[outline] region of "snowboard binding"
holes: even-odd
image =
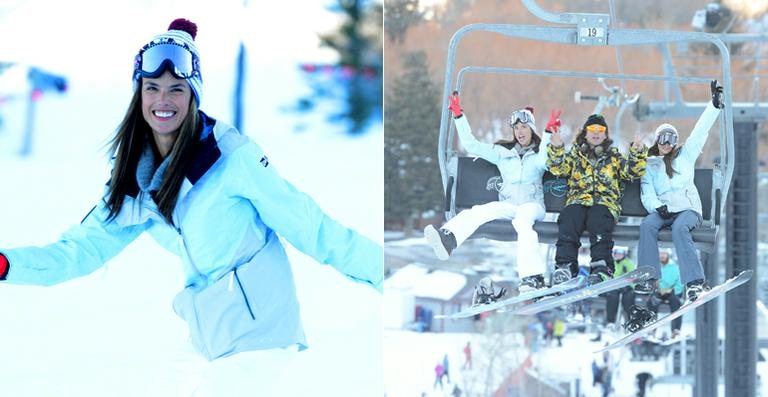
[[[626,331],[632,333],[636,332],[657,319],[657,313],[650,310],[645,307],[637,305],[632,305],[629,309],[628,313],[629,319],[622,325]]]

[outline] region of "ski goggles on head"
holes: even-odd
[[[667,144],[673,146],[677,144],[678,138],[677,134],[673,131],[669,130],[665,130],[661,132],[660,131],[657,141],[658,144],[663,145]]]
[[[157,43],[151,43],[144,47],[135,58],[134,67],[134,78],[143,77],[155,78],[160,76],[166,69],[171,71],[178,78],[187,79],[199,73],[199,60],[185,45],[173,42],[165,41]]]
[[[518,110],[511,112],[508,118],[509,126],[513,126],[518,123],[522,123],[525,124],[529,123],[533,123],[533,116],[527,111],[521,110]]]
[[[607,129],[608,128],[604,126],[599,124],[591,124],[585,127],[587,132],[598,133],[605,133]]]

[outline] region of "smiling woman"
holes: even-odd
[[[208,372],[195,379],[194,395],[278,395],[271,389],[289,368],[294,353],[308,347],[301,320],[292,270],[280,237],[320,263],[329,264],[349,279],[380,291],[383,274],[381,246],[329,218],[312,199],[281,178],[260,147],[240,132],[200,111],[202,80],[199,57],[195,43],[196,25],[186,20],[175,20],[166,31],[139,50],[134,67],[134,94],[111,145],[114,166],[103,197],[80,224],[67,231],[58,242],[42,247],[0,249],[0,276],[9,283],[51,285],[89,274],[106,263],[146,230],[162,246],[180,257],[184,268],[184,288],[173,300],[174,311],[187,322],[191,343],[204,358],[213,361]]]
[[[174,77],[170,71],[166,71],[158,78],[143,78],[141,91],[142,113],[144,118],[151,128],[155,143],[160,154],[163,158],[169,153],[177,137],[177,132],[186,118],[192,105],[191,100],[191,91],[188,84],[182,79]]]

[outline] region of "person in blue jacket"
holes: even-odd
[[[330,265],[349,278],[381,291],[383,274],[383,253],[380,245],[330,219],[310,197],[282,179],[262,149],[242,133],[199,110],[202,94],[202,78],[199,53],[194,40],[198,27],[188,20],[177,19],[163,32],[140,49],[135,59],[133,73],[134,95],[112,142],[113,168],[103,197],[81,222],[64,233],[59,241],[46,246],[0,249],[0,279],[17,284],[51,285],[89,274],[106,263],[145,231],[151,234],[159,244],[181,257],[186,278],[185,287],[173,300],[174,311],[187,322],[192,344],[208,361],[246,351],[295,347],[301,350],[307,348],[291,268],[279,236],[319,262]]]
[[[545,149],[550,140],[550,134],[537,135],[533,108],[529,107],[513,111],[507,119],[512,131],[511,139],[490,143],[479,142],[473,135],[467,117],[460,106],[458,92],[454,92],[450,99],[450,107],[460,140],[466,151],[497,165],[503,181],[499,189],[499,200],[474,206],[459,213],[438,229],[431,225],[425,227],[424,234],[439,259],[447,260],[452,252],[466,240],[482,224],[497,219],[511,220],[518,236],[517,269],[521,282],[520,291],[544,288],[545,284],[543,274],[546,270],[544,255],[540,252],[538,234],[533,228],[534,222],[544,218],[545,212],[542,177],[546,169],[547,154]],[[481,281],[491,286],[485,295],[488,299],[473,299],[473,301],[489,303],[503,296],[503,290],[495,287],[489,277]],[[556,131],[560,126],[559,111],[553,111],[545,131]],[[483,285],[479,282],[477,291],[486,291]]]
[[[684,300],[688,302],[695,300],[702,292],[709,289],[691,234],[692,230],[702,223],[702,206],[698,191],[694,183],[695,163],[703,148],[711,128],[724,107],[722,87],[714,80],[710,85],[712,99],[705,108],[684,145],[679,145],[679,134],[675,127],[666,123],[660,125],[655,131],[656,137],[654,145],[650,150],[646,172],[641,181],[641,200],[648,213],[641,224],[638,248],[638,267],[649,266],[656,270],[655,278],[639,285],[644,291],[653,292],[658,286],[658,280],[661,275],[658,240],[658,231],[664,227],[670,227],[680,270],[681,281],[685,285]]]
[[[654,294],[650,295],[646,303],[646,307],[652,312],[657,313],[661,303],[668,303],[671,312],[677,310],[681,305],[680,297],[683,292],[683,286],[680,280],[680,275],[679,266],[675,262],[671,260],[669,251],[664,249],[659,252],[659,258],[661,266],[658,287]],[[671,337],[674,338],[679,335],[682,323],[682,317],[678,317],[671,322]]]

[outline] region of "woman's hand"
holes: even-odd
[[[562,124],[561,119],[560,121],[559,117],[563,111],[559,109],[555,109],[551,111],[549,120],[545,128],[545,132],[549,132],[550,133],[555,132],[559,132],[559,129]]]
[[[631,144],[631,147],[636,150],[640,150],[644,147],[644,143],[643,143],[648,134],[642,132],[638,132],[634,134],[634,138]]]
[[[712,80],[710,85],[712,97],[713,106],[719,109],[724,109],[723,94],[723,87],[719,84],[717,80]]]
[[[450,97],[449,98],[449,108],[453,114],[454,118],[458,118],[462,116],[463,114],[463,110],[460,105],[459,100],[459,95],[458,91],[454,91]]]
[[[0,254],[0,280],[4,280],[6,277],[9,270],[9,264],[7,258],[2,254]]]

